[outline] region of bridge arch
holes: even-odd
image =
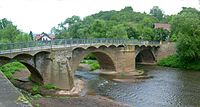
[[[110,54],[106,52],[94,49],[93,47],[89,48],[87,50],[79,49],[77,47],[77,49],[73,51],[72,63],[73,69],[74,67],[73,71],[77,70],[78,67],[81,62],[87,55],[92,54],[95,56],[100,66],[100,69],[103,71],[116,71],[116,69],[115,62]],[[104,48],[104,46],[100,47],[98,48]]]
[[[136,63],[154,63],[156,61],[154,53],[152,52],[150,48],[144,48],[146,49],[142,49],[138,51],[137,50],[135,57],[136,55],[135,59]]]
[[[48,51],[41,51],[34,53],[33,56],[36,56],[40,54],[50,54],[50,52]]]
[[[43,78],[39,72],[36,68],[29,64],[24,62],[19,62],[26,66],[26,68],[30,71],[31,75],[31,80],[38,83],[42,83],[43,85]]]
[[[119,45],[116,47],[126,47],[123,45]]]
[[[43,83],[43,79],[41,74],[39,72],[34,66],[33,56],[28,54],[19,54],[17,55],[11,59],[11,58],[4,57],[0,57],[1,62],[0,65],[1,66],[6,65],[4,64],[10,63],[14,61],[15,61],[19,62],[25,66],[26,66],[26,67],[29,71],[31,76],[31,80],[35,82],[42,83]]]

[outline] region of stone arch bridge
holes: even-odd
[[[120,72],[135,72],[135,66],[136,62],[141,63],[153,63],[156,61],[157,51],[159,47],[159,43],[154,42],[142,41],[126,39],[62,39],[60,40],[56,40],[48,42],[34,42],[22,43],[4,44],[0,44],[0,66],[13,61],[19,61],[27,67],[31,73],[32,80],[38,82],[45,84],[55,84],[58,88],[65,89],[69,90],[73,88],[74,84],[74,74],[79,64],[87,54],[93,53],[96,57],[100,65],[101,70],[107,72],[111,71]]]

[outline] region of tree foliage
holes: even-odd
[[[178,54],[181,58],[182,59],[186,62],[188,62],[195,61],[200,59],[200,12],[197,10],[193,8],[183,8],[183,10],[182,11],[178,13],[178,15],[173,18],[172,25],[172,32],[177,35],[178,40],[177,41],[177,50]]]
[[[145,13],[134,12],[132,8],[128,6],[123,9],[119,11],[111,10],[113,11],[99,11],[101,12],[86,17],[82,19],[81,18],[77,16],[73,16],[60,23],[57,27],[54,27],[51,29],[52,33],[56,34],[57,38],[130,38],[148,40],[154,40],[158,39],[154,37],[155,33],[154,31],[153,24],[159,21],[156,17],[150,15]]]
[[[24,33],[17,29],[17,26],[13,25],[13,23],[5,18],[4,18],[0,20],[0,43],[6,43],[21,42],[26,41],[26,42],[31,40],[31,38],[28,34]]]
[[[153,6],[153,7],[150,11],[150,15],[154,16],[155,17],[159,20],[162,20],[164,16],[163,11],[157,6]]]

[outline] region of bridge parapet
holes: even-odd
[[[9,53],[24,52],[31,51],[46,50],[53,49],[57,48],[70,47],[86,46],[93,45],[91,46],[98,45],[108,45],[106,46],[113,45],[136,45],[143,46],[141,45],[152,46],[159,46],[159,42],[153,41],[143,41],[132,39],[123,39],[105,38],[95,38],[91,39],[58,39],[50,41],[36,41],[28,42],[18,43],[0,44],[0,55],[8,54]]]

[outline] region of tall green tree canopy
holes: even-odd
[[[31,39],[31,38],[28,34],[24,33],[17,29],[17,26],[13,25],[13,23],[5,18],[4,18],[0,20],[0,43],[10,43],[17,42],[30,41]]]
[[[177,41],[177,52],[178,54],[184,61],[189,62],[193,61],[198,60],[200,59],[200,12],[197,10],[193,8],[186,8],[184,7],[182,11],[178,13],[179,14],[175,16],[172,21],[172,32],[176,35],[177,35],[178,40]]]
[[[153,6],[153,7],[150,11],[150,15],[154,16],[155,17],[159,20],[162,20],[164,16],[164,14],[162,10],[157,6]]]
[[[57,38],[128,38],[141,39],[142,36],[144,36],[143,38],[147,40],[152,40],[157,39],[153,37],[154,35],[153,24],[159,21],[158,19],[153,16],[149,15],[149,14],[137,12],[133,11],[132,7],[129,6],[122,9],[119,11],[112,10],[110,11],[99,11],[101,12],[86,17],[82,19],[81,18],[77,16],[73,16],[60,23],[57,27],[53,27],[51,31],[52,31],[52,33],[56,34]],[[152,36],[150,37],[147,36]]]

